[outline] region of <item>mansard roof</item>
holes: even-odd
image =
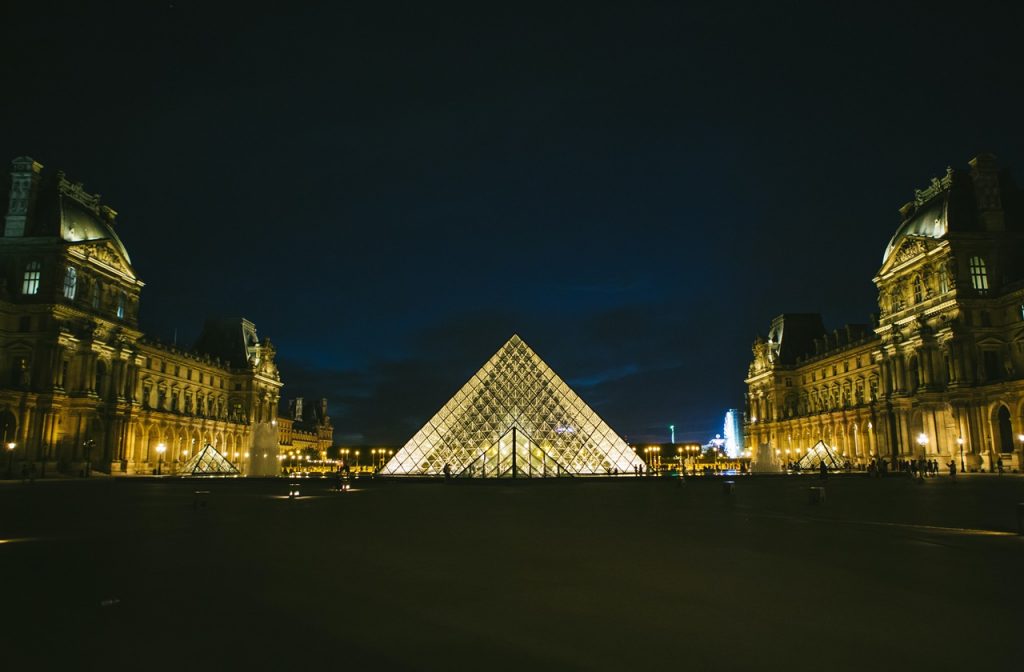
[[[42,166],[26,156],[14,160],[15,169],[27,163],[35,165],[41,175],[38,190],[34,198],[23,237],[58,237],[65,242],[73,244],[87,244],[99,241],[109,241],[123,258],[126,265],[131,266],[130,256],[114,228],[117,212],[102,203],[100,195],[89,193],[82,184],[69,180],[63,171],[48,173],[42,171]]]
[[[969,162],[971,167],[970,171],[958,170],[948,167],[944,176],[933,178],[927,188],[914,190],[914,200],[900,208],[901,223],[887,245],[883,254],[883,265],[905,239],[914,237],[940,239],[953,232],[985,231],[982,211],[997,209],[1004,213],[1003,222],[1007,230],[1019,230],[1024,228],[1020,215],[1020,193],[1007,170],[998,168],[995,157],[989,154],[981,154]]]

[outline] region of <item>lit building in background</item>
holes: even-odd
[[[447,471],[454,477],[492,478],[503,477],[548,477],[618,473],[630,473],[643,463],[636,453],[517,336],[513,336],[400,451],[388,460],[381,473],[394,476],[419,475],[441,476]]]
[[[209,445],[245,474],[277,473],[276,409],[281,385],[270,340],[259,341],[254,324],[244,319],[208,320],[194,348],[182,348],[145,337],[137,324],[142,284],[115,229],[117,213],[61,172],[45,174],[40,164],[24,156],[14,160],[0,246],[0,429],[5,447],[13,445],[9,460],[17,474],[23,469],[42,475],[58,471],[80,475],[93,469],[110,473],[172,473]]]
[[[287,408],[278,413],[277,424],[279,443],[278,450],[280,455],[289,457],[291,462],[296,462],[295,458],[322,463],[328,460],[328,454],[333,444],[333,427],[327,411],[327,399],[322,398],[316,403],[310,403],[301,396],[288,401]]]
[[[953,461],[959,469],[992,471],[1001,461],[1006,469],[1020,470],[1024,453],[1024,195],[991,155],[979,155],[965,172],[951,169],[922,189],[901,210],[902,222],[884,250],[882,265],[875,277],[879,312],[873,323],[826,331],[820,314],[782,314],[771,322],[767,339],[756,338],[748,374],[745,434],[748,447],[755,452],[755,468],[770,469],[798,461],[820,441],[855,468],[880,457],[889,461],[913,458],[937,459],[943,466]]]

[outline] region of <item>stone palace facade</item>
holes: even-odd
[[[60,172],[45,174],[42,165],[27,157],[14,159],[0,246],[0,428],[4,448],[0,471],[81,473],[92,469],[112,473],[152,473],[159,462],[165,474],[209,443],[246,474],[275,474],[279,471],[276,418],[282,384],[274,361],[275,350],[269,339],[259,340],[254,324],[243,319],[209,321],[191,351],[147,339],[137,326],[142,283],[115,229],[116,212]]]
[[[1024,452],[1024,195],[992,155],[979,155],[963,170],[948,169],[901,209],[902,222],[885,249],[882,264],[875,277],[879,311],[874,323],[827,331],[817,314],[782,314],[772,321],[766,339],[756,339],[747,378],[745,436],[759,469],[777,469],[800,456],[821,439],[857,467],[879,456],[890,460],[923,457],[946,464],[951,460],[970,471],[991,471],[1001,461],[1006,469],[1021,470]]]

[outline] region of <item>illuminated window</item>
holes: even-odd
[[[77,272],[75,268],[71,266],[68,266],[66,272],[63,291],[65,298],[72,300],[75,298],[77,290]]]
[[[969,266],[972,288],[979,293],[986,293],[989,287],[988,283],[986,265],[984,259],[979,256],[970,257]]]
[[[98,309],[100,305],[100,300],[102,289],[102,285],[98,280],[91,286],[91,305],[93,309]]]
[[[39,292],[41,273],[41,264],[37,261],[32,261],[27,264],[23,277],[22,292],[25,295],[34,295]]]
[[[116,314],[118,319],[124,319],[125,311],[126,298],[123,292],[118,295],[117,309]]]
[[[923,298],[922,284],[919,277],[915,277],[913,281],[913,287],[914,303],[920,303]]]
[[[1024,320],[1024,305],[1023,303],[1020,307],[1020,309],[1021,319]]]

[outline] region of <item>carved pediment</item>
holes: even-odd
[[[900,241],[898,246],[888,257],[882,268],[879,272],[880,275],[886,273],[892,268],[927,254],[937,243],[934,239],[922,236],[909,236]]]
[[[82,246],[82,251],[87,260],[91,260],[95,259],[103,264],[116,269],[122,273],[134,279],[135,275],[133,270],[118,249],[108,241],[96,241]]]
[[[902,263],[924,254],[928,251],[928,247],[922,238],[908,238],[902,242],[893,255],[897,264]]]

